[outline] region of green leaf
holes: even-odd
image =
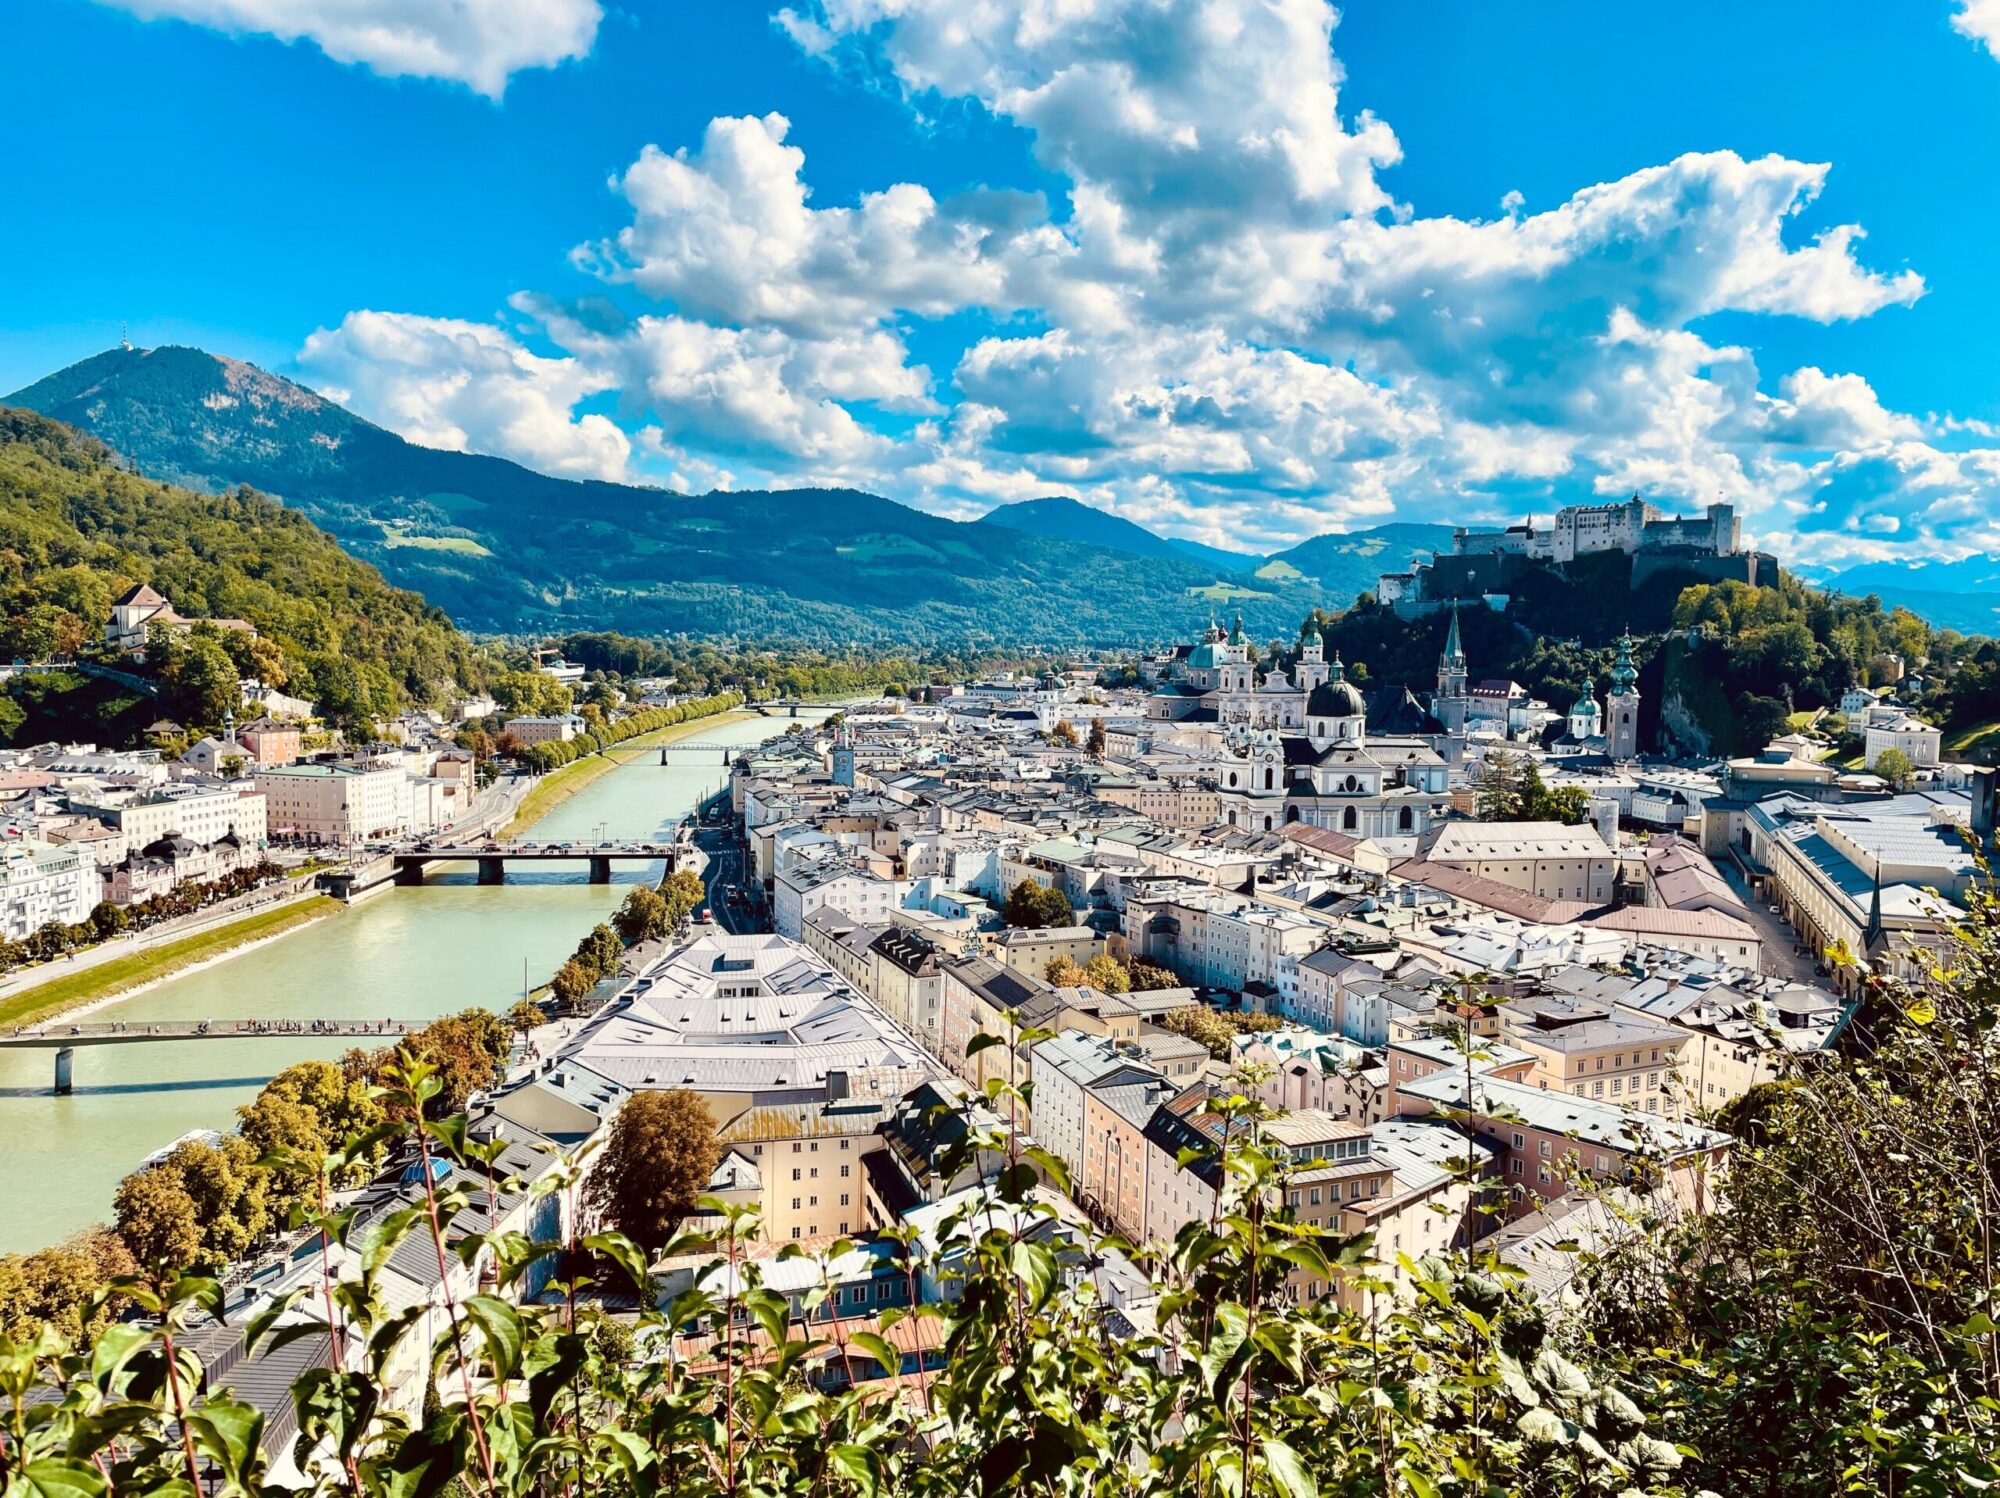
[[[892,1375],[898,1371],[901,1365],[901,1357],[886,1339],[874,1333],[866,1332],[855,1332],[848,1337],[849,1343],[874,1359],[886,1373]]]
[[[350,1454],[374,1415],[379,1400],[375,1382],[355,1374],[318,1368],[307,1370],[293,1385],[292,1396],[302,1434],[313,1444],[330,1443],[343,1458]]]
[[[857,1484],[864,1495],[878,1492],[881,1471],[879,1459],[875,1453],[857,1444],[841,1442],[833,1445],[828,1449],[827,1462],[829,1469]]]
[[[257,1311],[245,1324],[244,1347],[246,1356],[254,1354],[264,1336],[309,1290],[309,1286],[299,1286],[279,1296],[274,1297]]]
[[[1225,1380],[1225,1372],[1243,1346],[1247,1335],[1248,1319],[1244,1307],[1233,1303],[1223,1303],[1217,1307],[1214,1324],[1207,1346],[1202,1349],[1199,1361],[1210,1391],[1218,1389]]]
[[[1267,1469],[1276,1488],[1286,1498],[1317,1498],[1317,1483],[1295,1450],[1283,1441],[1273,1437],[1267,1437],[1261,1442]]]
[[[1071,1194],[1071,1179],[1067,1164],[1048,1150],[1038,1145],[1030,1145],[1023,1151],[1025,1158],[1037,1164],[1053,1185],[1065,1195]]]
[[[492,1296],[480,1295],[471,1297],[464,1303],[465,1312],[482,1330],[489,1360],[493,1365],[493,1375],[497,1381],[510,1380],[519,1369],[523,1337],[523,1325],[518,1311],[507,1303]]]
[[[1440,1498],[1440,1491],[1435,1482],[1427,1475],[1412,1468],[1405,1464],[1398,1468],[1399,1474],[1415,1498]]]
[[[117,1373],[141,1350],[153,1340],[153,1332],[147,1327],[131,1321],[108,1326],[99,1337],[91,1355],[91,1371],[93,1379],[103,1382]]]
[[[583,1241],[584,1247],[609,1259],[620,1267],[631,1280],[643,1302],[651,1302],[652,1289],[649,1265],[644,1251],[622,1232],[609,1231],[586,1236]]]
[[[388,1214],[382,1219],[379,1227],[369,1239],[362,1255],[363,1273],[371,1274],[380,1269],[424,1216],[424,1206],[411,1206]]]
[[[1055,1279],[1056,1267],[1054,1257],[1045,1246],[1017,1239],[1010,1248],[1010,1266],[1014,1275],[1026,1286],[1031,1304],[1038,1306],[1046,1300]]]
[[[241,1401],[210,1399],[188,1417],[188,1426],[198,1447],[220,1467],[231,1486],[244,1489],[251,1487],[252,1468],[258,1458],[265,1421],[261,1411]]]
[[[1570,1437],[1569,1427],[1561,1417],[1546,1408],[1538,1406],[1523,1412],[1516,1422],[1517,1427],[1528,1440],[1562,1444],[1568,1444]]]
[[[32,1488],[43,1498],[102,1498],[108,1483],[95,1466],[85,1462],[54,1458],[45,1458],[27,1463],[22,1470]]]

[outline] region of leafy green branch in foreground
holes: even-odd
[[[1283,1206],[1284,1162],[1258,1146],[1254,1106],[1235,1099],[1217,1209],[1164,1246],[1139,1248],[1093,1230],[1063,1195],[1062,1165],[997,1121],[1025,1111],[1026,1095],[994,1080],[941,1176],[983,1160],[981,1183],[881,1235],[905,1302],[857,1312],[840,1298],[836,1266],[861,1246],[762,1245],[754,1211],[715,1200],[657,1257],[577,1220],[590,1158],[506,1176],[509,1148],[439,1108],[440,1079],[420,1060],[381,1071],[381,1124],[325,1155],[268,1157],[297,1187],[293,1221],[318,1239],[321,1271],[244,1328],[262,1357],[309,1352],[277,1417],[231,1395],[250,1359],[205,1369],[196,1354],[221,1302],[215,1281],[154,1270],[118,1282],[134,1311],[90,1339],[71,1342],[50,1328],[0,1344],[0,1484],[8,1498],[108,1498],[112,1493],[263,1494],[285,1486],[370,1498],[824,1494],[1429,1495],[1959,1494],[1993,1484],[2000,1367],[1995,1357],[1993,1111],[2000,1088],[2000,913],[1987,893],[1914,984],[1873,983],[1863,1040],[1852,1055],[1754,1095],[1728,1121],[1746,1141],[1710,1215],[1679,1218],[1640,1194],[1625,1202],[1626,1242],[1582,1262],[1571,1307],[1531,1298],[1515,1271],[1476,1250],[1405,1266],[1414,1289],[1395,1295],[1371,1247],[1297,1222]],[[338,1188],[386,1144],[417,1160],[421,1184],[388,1213],[366,1218]],[[434,1262],[443,1291],[414,1306],[390,1294],[387,1267],[400,1252]],[[494,1202],[543,1200],[562,1230],[541,1242],[503,1225]],[[1342,1293],[1301,1300],[1289,1287],[1299,1276],[1332,1281]]]

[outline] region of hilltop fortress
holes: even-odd
[[[1582,557],[1618,552],[1632,557],[1630,585],[1635,588],[1660,571],[1687,573],[1693,581],[1735,580],[1755,584],[1776,578],[1775,558],[1742,548],[1740,520],[1730,504],[1713,503],[1697,516],[1672,516],[1636,496],[1617,504],[1563,507],[1545,528],[1531,520],[1496,531],[1455,530],[1451,553],[1434,552],[1432,562],[1379,578],[1377,599],[1406,615],[1430,612],[1462,598],[1504,598],[1525,567],[1539,565],[1560,569]]]

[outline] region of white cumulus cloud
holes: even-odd
[[[574,358],[540,356],[499,327],[468,321],[366,310],[349,313],[336,328],[318,330],[307,339],[297,359],[303,371],[351,409],[420,445],[503,456],[540,471],[572,478],[627,479],[632,443],[618,424],[601,414],[576,414],[576,405],[612,387],[607,375]]]
[[[537,446],[476,410],[473,386],[493,381],[497,408],[534,397],[542,451],[597,451],[579,393],[616,392],[618,418],[638,436],[621,461],[680,486],[840,482],[963,516],[1001,500],[1060,493],[1210,543],[1264,549],[1387,518],[1508,519],[1588,496],[1639,493],[1666,507],[1734,501],[1752,533],[1782,534],[1827,556],[1883,543],[1882,514],[1897,516],[1897,541],[1949,551],[1984,531],[2000,497],[2000,444],[1983,424],[1893,411],[1857,370],[1758,367],[1757,318],[1824,324],[1898,314],[1927,290],[1917,270],[1872,262],[1859,224],[1803,231],[1801,212],[1839,188],[1831,165],[1721,150],[1688,153],[1537,205],[1509,192],[1493,220],[1427,214],[1384,186],[1402,148],[1388,123],[1343,106],[1335,11],[1323,0],[796,0],[775,19],[804,54],[899,88],[917,116],[971,107],[1024,130],[1045,176],[1036,186],[881,179],[838,202],[815,195],[807,144],[782,112],[715,117],[696,140],[645,145],[611,181],[627,221],[571,253],[627,310],[524,296],[514,307],[562,357],[538,362],[509,331],[448,325],[479,354],[413,355],[370,386],[351,358],[342,376],[408,429],[518,457]],[[2000,0],[1967,0],[1957,24],[2000,12]],[[1704,320],[1734,313],[1727,342]]]
[[[1951,17],[1951,24],[1959,33],[1979,43],[1996,59],[2000,59],[2000,0],[1962,0],[1960,7]]]
[[[98,0],[146,19],[178,19],[236,35],[263,34],[288,42],[310,41],[336,61],[362,65],[385,77],[419,77],[459,82],[493,99],[502,96],[512,75],[525,69],[549,67],[590,54],[602,16],[600,0]]]

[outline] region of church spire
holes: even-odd
[[[1627,628],[1617,643],[1617,652],[1610,673],[1612,695],[1631,695],[1635,693],[1638,672],[1632,661],[1632,651],[1634,642]]]
[[[1452,606],[1448,637],[1443,651],[1446,662],[1460,663],[1465,659],[1461,641],[1459,613],[1455,599]]]

